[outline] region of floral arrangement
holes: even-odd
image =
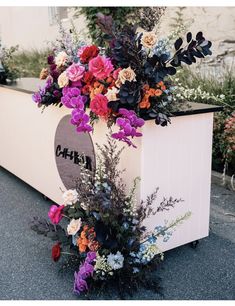
[[[48,215],[50,221],[35,217],[30,227],[38,233],[49,237],[57,243],[52,247],[52,259],[57,263],[63,256],[69,259],[63,263],[64,267],[72,266],[74,270],[74,292],[78,294],[85,293],[93,288],[103,288],[112,284],[118,285],[121,294],[130,293],[136,290],[142,285],[154,290],[159,287],[155,280],[151,278],[151,272],[164,257],[158,246],[158,240],[162,238],[165,243],[170,238],[177,226],[190,217],[190,212],[172,221],[157,225],[152,232],[147,232],[144,222],[147,218],[161,211],[169,209],[182,202],[182,199],[164,198],[158,206],[153,205],[157,198],[158,188],[144,201],[138,203],[135,196],[138,178],[134,180],[133,187],[128,193],[120,176],[122,172],[117,167],[122,149],[118,151],[116,141],[109,136],[106,145],[99,147],[99,165],[94,173],[81,166],[81,175],[77,182],[77,188],[73,190],[68,190],[63,193],[63,205],[51,205]],[[59,223],[61,222],[66,225],[65,230]]]
[[[107,41],[107,48],[100,48],[95,45],[86,45],[77,42],[72,52],[65,49],[48,56],[48,68],[44,68],[41,73],[41,78],[46,80],[45,86],[33,95],[33,100],[40,106],[47,106],[53,104],[63,105],[71,109],[71,122],[76,128],[78,132],[93,132],[93,123],[99,119],[105,120],[109,127],[114,124],[118,127],[118,131],[111,136],[117,139],[123,141],[129,145],[133,145],[132,138],[141,136],[140,128],[144,125],[145,120],[154,119],[156,123],[165,127],[170,121],[174,87],[169,77],[176,73],[176,69],[183,63],[190,65],[196,62],[196,58],[202,58],[211,54],[210,48],[212,44],[204,38],[202,32],[198,32],[194,40],[190,31],[186,36],[186,43],[184,47],[182,38],[177,39],[174,44],[174,50],[170,50],[167,39],[158,39],[154,32],[138,31],[133,27],[127,26],[121,32],[117,31],[113,22],[111,16],[105,16],[101,14],[98,20],[98,24],[104,33]]]

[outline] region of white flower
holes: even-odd
[[[113,87],[111,90],[110,87],[105,95],[107,97],[108,101],[114,101],[118,100],[117,95],[119,91],[116,87]]]
[[[60,88],[62,88],[68,85],[69,84],[69,80],[67,76],[66,71],[63,72],[63,74],[62,72],[58,78],[58,84]]]
[[[107,263],[112,267],[112,269],[116,270],[122,268],[123,266],[124,258],[122,254],[118,251],[116,254],[112,254],[112,253],[108,255],[107,259]]]
[[[155,33],[153,32],[143,32],[143,34],[141,38],[141,44],[146,48],[152,49],[154,45],[155,45],[157,41],[157,37]]]
[[[62,52],[59,52],[57,56],[55,58],[55,63],[57,66],[58,67],[64,66],[66,63],[68,59],[68,56],[65,51],[60,51]]]
[[[133,69],[130,68],[132,67],[127,67],[129,68],[125,68],[120,71],[119,70],[118,78],[118,82],[122,84],[123,84],[127,81],[136,81],[136,75]]]
[[[62,197],[63,197],[64,203],[65,206],[70,205],[72,205],[76,203],[78,199],[78,194],[76,190],[70,189],[66,191],[65,191]]]
[[[74,235],[80,230],[81,226],[81,218],[77,219],[72,219],[68,225],[67,228],[68,235]]]

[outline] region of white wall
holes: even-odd
[[[58,25],[50,25],[49,18],[48,7],[0,7],[0,36],[4,45],[9,46],[19,44],[22,49],[33,49],[31,48],[43,49],[47,47],[47,42],[50,41],[55,40],[58,35]],[[75,19],[75,23],[78,29],[85,29],[85,23],[84,18]],[[70,23],[66,21],[62,23],[67,27]]]

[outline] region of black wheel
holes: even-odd
[[[192,242],[191,241],[190,246],[191,248],[196,249],[197,245],[199,244],[199,240],[196,240]]]

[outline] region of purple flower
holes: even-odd
[[[85,262],[80,268],[78,274],[79,272],[79,276],[83,279],[85,279],[93,275],[94,269],[94,267],[89,263]]]
[[[77,125],[77,132],[91,132],[93,129],[88,123],[90,119],[90,117],[86,114],[84,110],[78,109],[74,109],[72,112],[71,124],[76,125]]]
[[[64,87],[62,91],[63,96],[61,100],[61,101],[65,106],[69,108],[73,108],[84,109],[84,104],[86,103],[87,99],[88,98],[82,95],[81,94],[81,90],[75,87],[70,87],[66,86],[68,87]]]
[[[84,107],[85,109],[85,104],[87,100],[87,96],[81,95],[81,91],[79,88],[75,87],[70,87],[68,86],[63,88],[62,93],[63,97],[61,98],[61,102],[67,107],[73,109],[71,117],[71,124],[75,125],[77,126],[76,130],[78,131],[76,132],[89,132],[93,131],[93,129],[88,123],[90,119],[90,118],[85,112]]]
[[[111,134],[113,135],[111,136],[115,139],[125,142],[130,146],[136,147],[129,138],[130,137],[138,137],[142,136],[142,133],[136,131],[138,127],[142,127],[145,123],[143,119],[137,117],[136,113],[132,110],[128,110],[123,108],[120,109],[119,110],[119,114],[123,117],[119,117],[116,121],[117,126],[118,125],[120,129],[119,132]]]
[[[80,276],[79,272],[75,272],[74,275],[75,278],[74,283],[74,293],[78,293],[76,294],[80,295],[80,293],[86,290],[88,290],[87,282],[83,279]]]
[[[50,88],[53,82],[53,78],[49,76],[46,80],[45,87],[46,90]]]
[[[32,96],[32,98],[35,103],[40,103],[42,99],[42,98],[39,92],[35,92]]]
[[[96,252],[89,251],[87,254],[85,261],[89,263],[92,263],[96,258]]]
[[[53,55],[49,55],[47,58],[47,61],[49,65],[53,64],[54,62],[54,56]]]

